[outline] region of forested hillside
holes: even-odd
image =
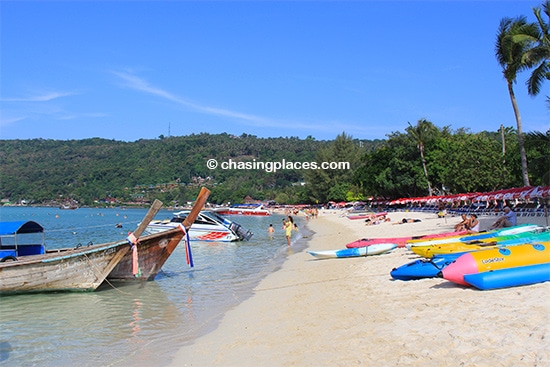
[[[328,145],[328,141],[318,141],[312,138],[259,138],[249,135],[233,136],[226,134],[201,134],[195,135],[126,142],[95,138],[91,139],[66,141],[37,139],[33,140],[3,140],[0,155],[1,163],[0,196],[14,202],[24,199],[38,203],[57,202],[75,199],[80,203],[90,205],[99,200],[111,199],[126,202],[157,197],[168,203],[175,200],[181,202],[194,199],[198,184],[204,184],[212,187],[211,202],[240,202],[247,195],[257,199],[275,199],[277,194],[290,190],[283,197],[296,196],[297,190],[291,188],[304,180],[303,171],[285,170],[269,173],[262,170],[224,170],[219,167],[212,170],[207,167],[207,159],[243,161],[278,161],[282,160],[299,162],[314,161],[316,153],[319,149]],[[380,145],[381,141],[355,141],[366,151]]]

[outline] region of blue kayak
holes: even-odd
[[[450,253],[452,254],[435,255],[430,259],[419,259],[393,269],[390,273],[393,279],[402,280],[413,280],[437,277],[442,269],[457,259],[463,253]]]

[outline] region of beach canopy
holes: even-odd
[[[389,205],[394,205],[416,203],[426,203],[433,204],[440,201],[444,202],[467,201],[481,201],[504,200],[514,200],[518,199],[525,200],[531,200],[537,198],[550,198],[550,186],[527,186],[525,187],[504,189],[490,192],[481,193],[477,192],[473,193],[455,194],[435,196],[430,196],[406,198],[400,198],[389,202]]]
[[[44,232],[44,228],[39,224],[33,221],[15,221],[11,222],[0,222],[0,235],[11,235],[27,233],[40,233]]]

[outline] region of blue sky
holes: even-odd
[[[407,125],[425,117],[440,127],[469,128],[472,132],[498,130],[500,125],[516,127],[506,84],[494,55],[494,43],[499,22],[504,17],[523,15],[534,21],[532,9],[543,1],[245,1],[239,2],[227,1],[4,1],[0,2],[0,139],[79,139],[95,137],[129,141],[203,132],[256,135],[260,137],[296,136],[304,138],[310,135],[319,140],[332,139],[343,131],[359,139],[383,139],[393,131],[403,132]],[[550,93],[550,82],[536,99],[528,96],[524,84],[527,73],[519,75],[515,89],[525,131],[545,131],[550,129],[550,113],[544,101]]]

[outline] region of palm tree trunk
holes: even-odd
[[[519,110],[513,89],[513,84],[510,82],[508,82],[508,88],[511,101],[515,115],[518,131],[518,141],[520,149],[520,153],[522,168],[522,172],[523,182],[524,186],[530,186],[528,174],[526,153],[524,143],[521,118]]]
[[[424,155],[424,148],[422,144],[420,147],[420,149],[421,159],[425,176],[427,181],[429,193],[429,196],[433,196],[432,194],[432,190],[428,175],[427,166],[426,168],[426,163]]]

